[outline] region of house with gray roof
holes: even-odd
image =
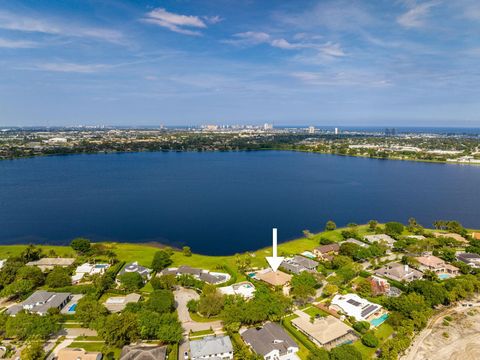
[[[210,284],[215,285],[223,283],[230,279],[230,275],[226,273],[212,272],[208,270],[193,268],[189,266],[181,266],[177,268],[167,268],[160,272],[160,275],[173,275],[177,276],[186,275],[190,275],[195,278]]]
[[[392,262],[392,263],[387,264],[380,268],[374,271],[375,275],[381,276],[397,281],[401,282],[406,281],[404,282],[409,282],[423,278],[423,273],[413,268],[408,265],[399,263]]]
[[[281,267],[290,272],[296,274],[298,274],[304,271],[315,272],[317,267],[319,264],[318,262],[296,254],[293,258],[285,258],[281,265]]]
[[[49,309],[54,308],[61,310],[69,301],[72,297],[70,293],[62,293],[43,291],[35,291],[32,295],[22,302],[20,304],[14,305],[6,310],[7,314],[14,316],[19,312],[23,310],[31,313],[35,313],[41,315],[46,315]]]
[[[460,253],[456,255],[457,259],[458,260],[474,268],[480,268],[480,255],[473,253]]]
[[[266,360],[298,360],[299,358],[296,354],[300,348],[296,343],[278,323],[268,322],[261,327],[257,328],[251,328],[240,334],[245,343],[257,354],[261,356]]]
[[[148,280],[151,278],[151,274],[150,274],[152,270],[142,266],[137,263],[139,262],[135,262],[127,264],[126,265],[118,274],[117,279],[117,283],[118,281],[118,277],[124,274],[129,273],[133,273],[135,272],[141,275],[144,280]]]
[[[190,347],[190,357],[192,360],[207,359],[233,359],[233,347],[230,338],[227,336],[207,336],[202,339],[190,341],[189,345]]]
[[[130,345],[122,347],[122,351],[120,356],[120,360],[166,360],[166,354],[167,346],[159,346],[137,345],[134,346]]]

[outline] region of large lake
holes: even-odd
[[[333,219],[339,226],[351,222],[364,223],[371,219],[382,221],[398,220],[404,222],[412,216],[427,227],[436,219],[457,219],[467,226],[480,228],[480,167],[381,160],[302,153],[268,151],[264,152],[158,153],[135,153],[41,157],[0,162],[0,243],[5,244],[33,242],[37,243],[66,244],[74,237],[83,236],[93,239],[126,242],[159,242],[175,246],[190,245],[193,251],[206,254],[230,254],[258,248],[271,244],[271,227],[279,227],[279,240],[283,241],[300,236],[305,228],[314,231],[321,230],[328,219]]]

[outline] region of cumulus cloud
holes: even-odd
[[[202,34],[199,30],[207,28],[207,24],[215,24],[223,20],[220,16],[207,16],[201,17],[199,16],[178,14],[170,12],[163,8],[156,8],[146,14],[142,20],[147,23],[148,23],[163,27],[171,31],[192,36],[198,36]]]
[[[427,2],[419,4],[412,2],[406,3],[411,5],[408,11],[401,15],[397,18],[397,22],[401,25],[407,28],[416,28],[423,27],[431,9],[440,3],[436,1],[430,1],[432,2]]]

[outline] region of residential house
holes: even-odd
[[[66,293],[50,292],[41,290],[43,291],[35,291],[32,295],[22,302],[18,304],[12,306],[6,310],[7,314],[14,316],[19,312],[23,310],[31,313],[35,313],[41,315],[46,315],[49,309],[56,309],[60,310],[68,303],[72,296],[70,293]]]
[[[3,268],[7,260],[8,259],[4,259],[0,260],[0,270]]]
[[[333,259],[333,255],[338,255],[340,249],[340,245],[337,243],[333,243],[331,244],[323,245],[314,249],[313,252],[316,256],[319,259],[324,261],[327,260],[331,260]]]
[[[241,296],[245,299],[250,299],[254,297],[255,289],[255,288],[253,284],[249,282],[241,282],[239,283],[233,284],[229,286],[223,287],[218,288],[218,289],[222,294],[227,295],[237,295]]]
[[[309,315],[301,311],[296,311],[295,313],[299,317],[292,319],[292,325],[309,338],[314,343],[319,346],[329,350],[339,345],[352,342],[358,339],[358,337],[352,329],[340,320],[330,315],[325,316],[323,317],[313,318]]]
[[[465,263],[473,268],[480,268],[480,256],[479,254],[471,253],[461,253],[456,255],[457,260],[461,261]]]
[[[100,352],[88,352],[82,348],[64,348],[60,350],[59,350],[57,354],[57,360],[101,360],[102,358],[102,353]]]
[[[478,232],[473,232],[471,235],[473,239],[478,240],[480,240],[480,233]]]
[[[376,276],[373,275],[366,279],[370,284],[371,291],[374,296],[385,295],[395,297],[393,296],[398,296],[402,293],[401,292],[398,288],[391,286],[387,280],[383,278]]]
[[[299,347],[296,343],[278,323],[268,322],[261,327],[251,328],[241,333],[241,336],[244,341],[252,350],[252,351],[261,356],[266,360],[298,360],[298,356],[295,354],[299,351]]]
[[[189,266],[181,266],[177,268],[168,268],[163,270],[159,275],[173,275],[177,276],[186,275],[190,275],[197,279],[213,285],[217,285],[225,282],[229,280],[231,277],[228,273],[211,272],[208,270],[193,268]]]
[[[144,280],[150,280],[151,276],[151,269],[144,267],[138,264],[138,262],[134,262],[126,265],[118,274],[117,278],[117,282],[119,282],[119,280],[118,280],[120,276],[126,273],[137,273],[141,275]]]
[[[41,258],[40,260],[28,262],[26,265],[29,266],[36,266],[42,270],[44,272],[48,270],[52,270],[55,267],[67,267],[71,266],[75,262],[75,258]]]
[[[364,236],[364,240],[365,240],[371,243],[382,243],[386,244],[389,248],[393,248],[394,244],[396,240],[386,234],[376,234],[374,235],[368,235]]]
[[[207,336],[199,340],[193,340],[189,342],[190,348],[190,357],[192,360],[207,359],[211,358],[218,359],[233,359],[233,347],[229,336]]]
[[[165,360],[167,357],[167,346],[159,346],[145,345],[139,344],[141,345],[128,345],[123,347],[120,356],[120,360]]]
[[[296,254],[293,258],[285,258],[281,264],[280,267],[294,274],[299,274],[304,271],[312,272],[316,272],[316,269],[319,264],[318,262]]]
[[[112,297],[108,298],[104,304],[104,305],[109,311],[113,313],[117,313],[123,311],[128,303],[136,303],[141,300],[141,295],[134,293],[132,293],[125,296]]]
[[[419,265],[419,270],[422,271],[428,271],[426,270],[432,271],[438,275],[442,279],[458,275],[459,269],[452,265],[448,264],[443,260],[435,256],[431,255],[427,255],[414,258],[418,261]]]
[[[110,265],[108,264],[96,264],[84,263],[76,268],[75,273],[72,277],[72,283],[75,284],[79,283],[84,277],[86,275],[104,274],[107,269],[108,269]]]
[[[278,271],[274,271],[269,268],[256,272],[254,279],[263,281],[268,284],[272,286],[283,286],[288,285],[292,278],[292,275],[286,273],[279,270]]]
[[[449,233],[433,232],[432,234],[437,238],[451,238],[457,241],[462,243],[466,244],[469,242],[464,237],[459,234],[455,233]]]
[[[369,246],[369,245],[364,242],[358,240],[353,238],[349,238],[344,241],[343,241],[339,244],[341,245],[345,243],[352,243],[365,248]]]
[[[367,300],[362,298],[356,294],[348,293],[350,294],[341,295],[339,294],[335,295],[331,302],[330,308],[336,311],[340,311],[348,316],[352,316],[358,321],[369,321],[379,316],[382,312],[382,306],[378,304],[373,303]]]
[[[423,275],[421,272],[413,268],[408,265],[406,265],[399,263],[392,262],[374,271],[376,275],[385,277],[396,281],[403,282],[403,281],[408,282],[415,280],[421,279]]]

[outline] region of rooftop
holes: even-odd
[[[211,336],[207,336],[202,339],[190,341],[190,354],[192,358],[196,358],[215,355],[216,356],[221,354],[233,352],[233,347],[230,338],[227,336],[217,336],[219,337]]]
[[[122,351],[120,356],[120,360],[164,360],[166,357],[166,350],[167,350],[166,346],[136,345],[134,346],[130,345],[122,347]]]
[[[309,335],[319,343],[323,345],[331,342],[348,334],[352,331],[350,327],[338,319],[330,315],[319,318],[315,318],[312,323],[310,315],[297,310],[296,314],[300,316],[292,320],[292,323],[298,328]]]
[[[261,327],[255,328],[251,328],[243,332],[241,336],[246,343],[249,344],[256,353],[264,356],[275,350],[279,350],[281,356],[282,355],[287,353],[288,348],[298,348],[298,346],[295,342],[279,324],[268,322]]]
[[[259,272],[255,275],[259,279],[273,286],[282,286],[290,282],[292,276],[283,272],[278,270],[274,272],[274,271],[269,270],[271,271]]]

